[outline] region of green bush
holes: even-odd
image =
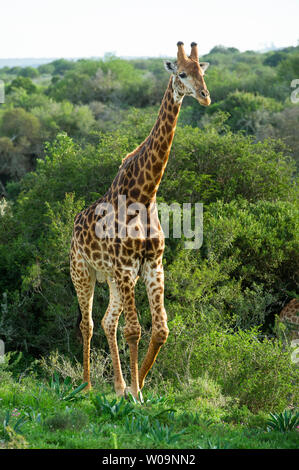
[[[202,251],[206,259],[215,260],[221,263],[223,259],[230,260],[235,266],[230,273],[230,276],[241,280],[245,287],[250,286],[255,282],[270,288],[274,288],[278,291],[283,289],[290,290],[296,289],[293,274],[297,271],[299,262],[298,251],[298,206],[286,201],[259,201],[255,204],[240,200],[226,204],[220,202],[210,205],[205,215],[204,222],[204,228],[205,238]]]
[[[235,131],[243,130],[249,134],[255,134],[257,125],[259,113],[264,113],[267,118],[268,113],[282,111],[283,105],[274,99],[246,92],[235,91],[230,93],[229,93],[227,97],[221,101],[217,102],[210,107],[208,113],[209,114],[216,112],[219,110],[229,113],[230,116],[227,122],[231,129]]]
[[[194,378],[207,374],[220,386],[223,394],[237,399],[240,406],[246,405],[252,412],[265,411],[281,411],[290,403],[296,404],[299,398],[298,379],[298,367],[291,361],[290,350],[284,350],[282,344],[276,340],[261,336],[256,328],[245,331],[213,326],[210,321],[208,332],[206,330],[202,319],[198,319],[197,326],[189,324],[185,329],[174,320],[170,321],[170,332],[168,344],[163,351],[161,361],[162,373],[167,374],[166,369],[171,367],[182,380],[186,380],[186,369],[189,369],[190,377]],[[173,357],[182,357],[182,362],[176,359],[174,367]]]
[[[88,417],[85,412],[79,409],[75,409],[67,408],[66,410],[53,412],[53,414],[45,418],[43,422],[43,426],[51,431],[70,429],[76,429],[84,427],[88,424]]]
[[[253,202],[260,200],[286,200],[294,198],[294,184],[292,180],[295,170],[295,165],[292,159],[286,156],[286,150],[281,142],[269,139],[262,142],[255,142],[251,137],[226,131],[222,132],[225,117],[220,116],[219,131],[214,126],[209,126],[203,130],[187,126],[177,129],[172,152],[166,171],[159,190],[159,195],[163,196],[167,201],[190,202],[203,202],[207,204],[220,199],[226,202],[241,197]]]
[[[255,204],[240,200],[227,203],[219,202],[212,204],[204,211],[203,224],[203,244],[200,250],[185,250],[182,242],[173,246],[170,239],[166,241],[166,247],[165,294],[168,313],[191,325],[197,322],[200,315],[204,314],[225,324],[229,321],[235,326],[246,329],[256,325],[274,325],[274,313],[279,313],[279,303],[286,298],[288,291],[297,290],[293,274],[298,271],[298,209],[291,202],[274,202],[260,201]]]
[[[15,90],[20,88],[24,90],[29,94],[36,92],[36,87],[35,85],[29,77],[21,76],[20,76],[11,81],[11,82],[7,88],[6,93],[9,94],[13,92]]]

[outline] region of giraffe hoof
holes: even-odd
[[[127,388],[125,385],[124,387],[120,387],[120,388],[115,387],[115,392],[118,397],[120,397],[124,396],[126,399],[126,388]]]

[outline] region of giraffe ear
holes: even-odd
[[[168,60],[166,60],[164,61],[164,65],[165,69],[169,72],[167,73],[173,74],[171,73],[175,74],[177,70],[177,66],[176,62],[172,62]]]
[[[210,64],[207,62],[199,62],[199,64],[203,73],[204,74],[206,70],[207,70]]]

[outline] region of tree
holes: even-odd
[[[270,54],[266,56],[265,61],[264,59],[263,64],[268,66],[275,67],[283,60],[286,58],[286,53],[281,51],[274,51],[276,52],[271,52]]]
[[[38,119],[30,113],[21,108],[15,108],[6,111],[3,116],[2,128],[1,130],[3,134],[11,138],[14,143],[20,143],[21,139],[24,138],[33,144],[39,141],[40,123]]]
[[[7,94],[11,93],[12,92],[16,89],[20,89],[21,88],[23,89],[29,94],[36,92],[36,87],[35,85],[30,78],[26,77],[21,77],[21,76],[12,80],[12,81],[7,87],[7,91],[6,89]]]
[[[268,113],[282,110],[282,104],[281,104],[272,98],[268,98],[263,96],[246,92],[236,91],[228,94],[228,96],[223,100],[211,105],[210,109],[208,110],[208,114],[213,113],[219,110],[227,112],[231,115],[230,116],[227,122],[233,131],[244,130],[249,134],[254,134],[256,131],[257,125],[261,125],[260,120],[263,117],[261,113],[266,113],[264,119],[268,119]],[[256,111],[260,111],[259,115]]]
[[[256,128],[256,135],[259,140],[263,140],[267,138],[279,138],[283,140],[290,150],[290,152],[297,164],[297,170],[299,167],[299,135],[298,131],[299,125],[299,104],[287,107],[279,112],[269,115],[267,122],[263,122]]]
[[[34,68],[30,66],[26,67],[25,67],[20,70],[19,75],[23,77],[35,78],[39,76],[39,72],[38,69]]]
[[[11,176],[13,172],[11,163],[13,152],[14,154],[14,146],[10,138],[6,137],[0,137],[0,165],[1,171],[0,176]]]
[[[6,159],[6,170],[11,177],[18,178],[34,168],[36,158],[41,152],[40,129],[40,123],[38,119],[30,113],[21,108],[13,108],[6,111],[3,115],[3,120],[1,130],[4,140],[2,140],[2,148],[5,147],[2,157]],[[8,143],[8,137],[11,143]]]
[[[36,116],[41,124],[41,129],[40,131],[42,140],[47,140],[52,139],[56,136],[58,132],[65,132],[70,136],[84,136],[88,134],[96,123],[91,110],[86,106],[76,106],[67,101],[57,103],[52,100],[50,100],[42,106],[33,107],[31,111],[34,116]]]
[[[75,67],[75,63],[71,61],[69,61],[65,59],[57,59],[50,63],[54,68],[54,72],[52,73],[62,75],[66,72],[74,68]]]
[[[38,67],[40,74],[49,74],[49,75],[53,74],[55,70],[55,66],[53,64],[49,63],[50,64],[43,64]]]

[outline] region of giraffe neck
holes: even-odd
[[[179,102],[173,88],[173,78],[171,77],[169,81],[168,86],[164,95],[156,122],[151,132],[148,137],[147,148],[147,156],[145,164],[145,172],[149,187],[148,194],[153,197],[156,193],[167,164],[175,132],[178,117],[182,101]]]
[[[141,202],[144,204],[154,199],[157,191],[167,163],[174,135],[183,96],[179,97],[175,96],[173,86],[173,79],[171,77],[164,95],[156,122],[149,135],[141,145],[125,157],[118,173],[112,185],[115,194],[126,194],[133,201]],[[179,103],[178,98],[181,100]]]

